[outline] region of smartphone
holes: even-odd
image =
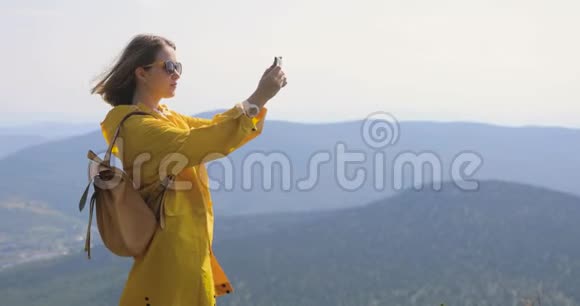
[[[280,55],[279,57],[275,57],[275,65],[278,66],[282,66],[282,58]]]

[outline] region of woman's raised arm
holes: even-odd
[[[227,111],[216,115],[211,123],[187,129],[178,128],[162,120],[146,116],[133,116],[125,122],[123,129],[130,136],[127,140],[127,144],[134,148],[140,148],[141,152],[134,152],[133,156],[143,153],[149,153],[152,161],[159,164],[166,159],[178,158],[182,164],[185,159],[184,167],[190,167],[219,158],[226,156],[249,141],[261,134],[267,109],[263,108],[258,116],[251,118],[245,115],[241,108],[235,107]]]

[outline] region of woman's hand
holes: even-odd
[[[267,102],[277,94],[281,88],[286,86],[287,80],[285,75],[281,67],[275,64],[275,61],[271,66],[266,69],[261,78],[257,88],[253,94],[248,98],[248,102],[252,103],[260,107],[264,106]]]

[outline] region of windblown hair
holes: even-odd
[[[108,103],[113,106],[122,105],[131,105],[136,86],[135,69],[139,67],[153,63],[159,51],[166,45],[176,50],[176,46],[173,42],[161,36],[146,34],[139,34],[134,37],[125,48],[115,64],[101,75],[97,83],[91,90],[91,94],[99,94]]]

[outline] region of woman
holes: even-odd
[[[206,169],[203,162],[225,156],[261,134],[267,110],[265,105],[287,83],[285,75],[280,66],[273,64],[264,72],[256,89],[246,100],[235,104],[232,108],[209,119],[196,118],[181,114],[160,103],[161,99],[173,97],[182,71],[181,64],[177,61],[175,44],[166,38],[153,35],[138,35],[132,39],[114,66],[102,78],[92,90],[113,106],[101,123],[102,133],[109,144],[114,132],[123,117],[132,111],[144,111],[151,115],[134,115],[125,121],[113,152],[122,162],[125,170],[136,184],[141,195],[146,199],[166,175],[175,175],[175,180],[166,193],[164,209],[164,229],[158,228],[145,254],[135,258],[121,297],[119,306],[214,306],[216,296],[231,293],[233,289],[212,252],[213,227],[214,219]]]

